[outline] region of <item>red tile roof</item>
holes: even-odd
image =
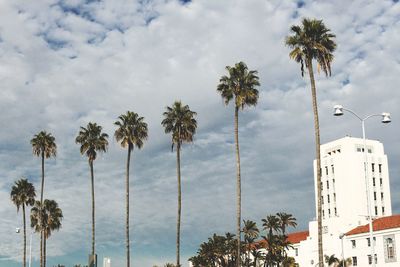
[[[309,235],[309,231],[302,231],[300,232],[296,232],[288,234],[288,238],[287,238],[290,243],[294,244],[299,243],[304,240],[306,240]]]
[[[309,231],[303,231],[299,232],[289,233],[288,236],[287,240],[292,244],[296,244],[302,242],[300,241],[306,240],[309,235]],[[256,248],[263,248],[267,247],[267,243],[265,239],[257,241],[251,245],[251,247]]]
[[[400,213],[399,215],[395,215],[391,216],[383,217],[373,220],[373,230],[376,231],[386,230],[387,229],[400,228]],[[353,229],[346,233],[347,237],[349,235],[353,235],[370,232],[369,231],[369,224],[359,226]]]

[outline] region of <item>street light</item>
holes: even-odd
[[[29,253],[29,263],[28,267],[31,267],[32,250],[32,240],[33,230],[31,230],[30,234],[30,238]],[[20,232],[20,228],[17,227],[15,231],[19,234]]]
[[[341,251],[342,263],[342,267],[345,267],[344,252],[343,243],[343,239],[345,235],[344,233],[343,233],[339,235],[339,237],[341,240]]]
[[[370,197],[370,193],[368,175],[368,159],[366,143],[365,130],[365,122],[368,118],[379,116],[377,117],[382,117],[381,123],[390,123],[391,121],[390,113],[384,112],[380,114],[373,114],[366,117],[362,118],[353,111],[344,107],[340,105],[334,105],[334,116],[343,116],[343,110],[348,111],[360,120],[362,125],[363,145],[365,161],[364,165],[365,175],[366,190],[367,204],[369,223],[369,236],[371,247],[372,267],[375,267],[375,246],[373,238],[373,225],[371,208]]]

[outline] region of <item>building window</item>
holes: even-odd
[[[323,184],[322,180],[320,184],[321,190],[322,192],[323,189]]]
[[[368,153],[372,153],[372,149],[368,149]]]
[[[376,180],[374,176],[373,179],[373,186],[376,186]]]
[[[334,208],[335,216],[337,216],[337,208],[336,207]]]
[[[298,248],[295,248],[295,256],[298,256]]]
[[[379,164],[378,166],[379,170],[379,173],[382,173],[382,164]]]
[[[374,163],[370,164],[372,165],[372,172],[376,171],[375,170],[375,164]]]
[[[356,248],[356,240],[351,240],[352,248]]]
[[[385,200],[384,199],[384,195],[382,191],[381,193],[381,201]]]
[[[396,253],[395,246],[394,235],[389,235],[391,236],[384,236],[384,248],[385,262],[396,262]]]
[[[371,255],[368,255],[368,264],[371,265],[372,265],[372,259]],[[377,256],[376,253],[374,259],[375,257],[375,264],[377,264]]]
[[[369,248],[371,245],[370,238],[367,238],[367,243]],[[369,256],[370,256],[370,255],[369,254]],[[371,263],[370,262],[370,264],[371,264]]]
[[[332,174],[334,174],[334,165],[331,165]]]
[[[383,180],[384,179],[380,178],[380,183],[381,187],[383,184]]]
[[[352,264],[353,266],[357,266],[357,257],[353,256],[352,259]]]
[[[330,195],[327,195],[327,200],[329,204],[330,202]]]
[[[386,208],[382,207],[382,215],[385,215],[385,209]]]
[[[363,150],[359,147],[357,147],[357,152],[361,152]]]
[[[327,183],[327,189],[329,189],[329,181],[325,182]]]
[[[330,218],[331,214],[330,209],[328,209],[328,215]]]
[[[377,198],[377,194],[378,193],[374,192],[374,199],[376,202]]]
[[[333,193],[334,202],[336,202],[336,193]]]
[[[324,220],[325,218],[325,212],[326,211],[322,210],[322,216]]]
[[[375,214],[377,217],[378,213],[378,208],[379,207],[375,206]]]
[[[326,175],[328,175],[328,167],[326,165],[325,168]]]

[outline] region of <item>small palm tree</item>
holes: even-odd
[[[54,230],[59,230],[61,227],[61,221],[63,217],[62,210],[58,206],[57,201],[45,199],[42,205],[40,201],[36,201],[31,211],[31,227],[34,228],[35,232],[43,232],[44,239],[43,246],[43,266],[46,267],[46,241]]]
[[[336,48],[336,44],[333,39],[335,36],[325,25],[322,20],[311,19],[303,18],[301,26],[294,25],[290,28],[293,35],[286,37],[286,45],[293,50],[289,53],[290,58],[301,64],[301,73],[304,77],[304,64],[308,71],[311,84],[311,90],[314,119],[315,140],[316,146],[316,152],[317,188],[317,206],[318,228],[318,252],[319,266],[323,266],[323,254],[322,231],[322,216],[321,189],[320,135],[317,102],[316,90],[313,67],[313,60],[317,61],[318,65],[328,77],[331,75],[331,64],[333,60],[333,53]]]
[[[108,135],[102,132],[102,127],[94,123],[89,122],[86,128],[85,127],[81,127],[75,142],[81,145],[80,150],[81,155],[86,154],[88,161],[90,169],[91,183],[92,209],[92,240],[91,255],[95,258],[95,203],[94,180],[94,170],[93,163],[97,156],[97,152],[106,152],[108,147]]]
[[[119,115],[119,120],[114,123],[118,128],[115,132],[114,136],[121,146],[128,149],[127,161],[126,166],[126,235],[127,263],[127,267],[131,266],[130,265],[130,251],[129,228],[129,177],[130,161],[131,153],[135,146],[140,150],[143,146],[143,142],[147,139],[148,131],[147,124],[143,121],[144,117],[139,117],[139,114],[129,111],[124,115]]]
[[[287,234],[286,233],[286,227],[290,226],[292,227],[296,227],[297,225],[296,220],[297,219],[293,217],[292,214],[288,214],[283,212],[280,212],[275,215],[278,217],[281,230],[283,235]]]
[[[176,266],[180,267],[180,233],[181,211],[181,182],[180,159],[180,155],[181,145],[186,142],[187,143],[193,141],[193,137],[196,131],[197,126],[197,122],[195,118],[196,112],[191,111],[188,105],[184,105],[179,101],[175,101],[172,107],[166,106],[166,112],[163,113],[164,118],[161,123],[165,129],[165,133],[172,133],[172,150],[176,144],[177,160],[177,168],[178,190],[177,234],[176,243]]]
[[[31,142],[33,153],[36,156],[41,157],[41,166],[42,172],[41,187],[41,191],[40,200],[43,204],[44,188],[44,179],[45,175],[44,160],[45,158],[56,157],[57,149],[56,142],[55,144],[55,139],[52,134],[45,131],[41,131],[32,138],[30,142]],[[41,259],[43,258],[43,233],[40,233],[40,249]],[[41,267],[43,266],[43,262],[41,260],[40,264]]]
[[[227,66],[226,69],[230,75],[226,76],[222,76],[218,85],[217,90],[221,95],[226,105],[233,99],[235,104],[234,120],[235,130],[234,128],[236,149],[236,165],[237,177],[236,181],[237,187],[237,209],[236,213],[237,241],[237,255],[240,256],[241,238],[241,182],[240,159],[239,145],[238,128],[238,122],[239,110],[247,106],[255,106],[257,103],[259,95],[256,87],[260,85],[256,70],[249,71],[245,63],[243,62],[239,62],[233,67]],[[237,261],[237,267],[240,267],[240,261]]]
[[[259,235],[259,230],[255,222],[250,220],[243,220],[244,226],[242,231],[244,235],[244,239],[247,246],[247,258],[246,263],[247,261],[247,266],[250,266],[250,257],[251,245],[254,241]]]
[[[25,206],[31,206],[34,204],[36,195],[35,189],[32,183],[31,183],[26,179],[22,178],[16,182],[12,187],[10,196],[12,201],[17,207],[17,213],[22,206],[23,220],[23,240],[24,238],[23,245],[23,267],[27,266],[26,265],[26,219]]]

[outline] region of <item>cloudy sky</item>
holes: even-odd
[[[308,222],[315,217],[312,169],[314,154],[313,117],[308,79],[301,77],[299,65],[289,59],[284,40],[291,25],[299,23],[303,17],[321,18],[337,37],[338,46],[333,64],[332,77],[317,74],[317,83],[322,143],[348,135],[361,136],[360,123],[351,116],[332,117],[332,105],[339,103],[365,115],[386,111],[392,114],[393,122],[387,126],[371,119],[367,124],[367,137],[382,140],[389,158],[393,211],[400,214],[399,179],[400,141],[399,137],[400,57],[400,5],[396,0],[346,1],[195,0],[191,1],[165,0],[65,0],[15,1],[0,0],[0,122],[0,267],[20,266],[21,258],[22,236],[15,233],[15,227],[22,227],[22,218],[9,199],[10,188],[18,178],[27,177],[38,189],[40,185],[40,159],[33,156],[29,141],[38,131],[47,130],[55,136],[58,148],[57,158],[46,161],[45,197],[57,200],[64,213],[63,228],[48,239],[48,265],[86,263],[90,249],[91,231],[90,181],[87,160],[79,154],[79,147],[74,142],[78,129],[91,121],[98,122],[112,138],[115,129],[113,123],[119,115],[131,109],[144,117],[149,126],[149,138],[141,152],[134,150],[131,180],[131,233],[133,266],[151,266],[175,260],[176,187],[175,154],[171,152],[170,137],[164,133],[160,124],[165,107],[180,99],[198,113],[198,130],[193,144],[185,145],[182,154],[183,196],[182,229],[182,261],[195,254],[199,244],[212,234],[235,230],[235,164],[233,130],[233,107],[224,105],[216,89],[220,77],[226,73],[225,66],[244,60],[250,69],[258,70],[261,83],[259,105],[240,114],[240,135],[243,178],[243,217],[260,222],[266,215],[280,211],[292,213],[298,220],[298,230],[307,229]],[[113,266],[124,266],[124,170],[126,154],[111,138],[109,150],[95,161],[97,238],[97,251],[100,263],[105,256],[112,257]],[[38,235],[33,235],[34,266],[38,266]]]

